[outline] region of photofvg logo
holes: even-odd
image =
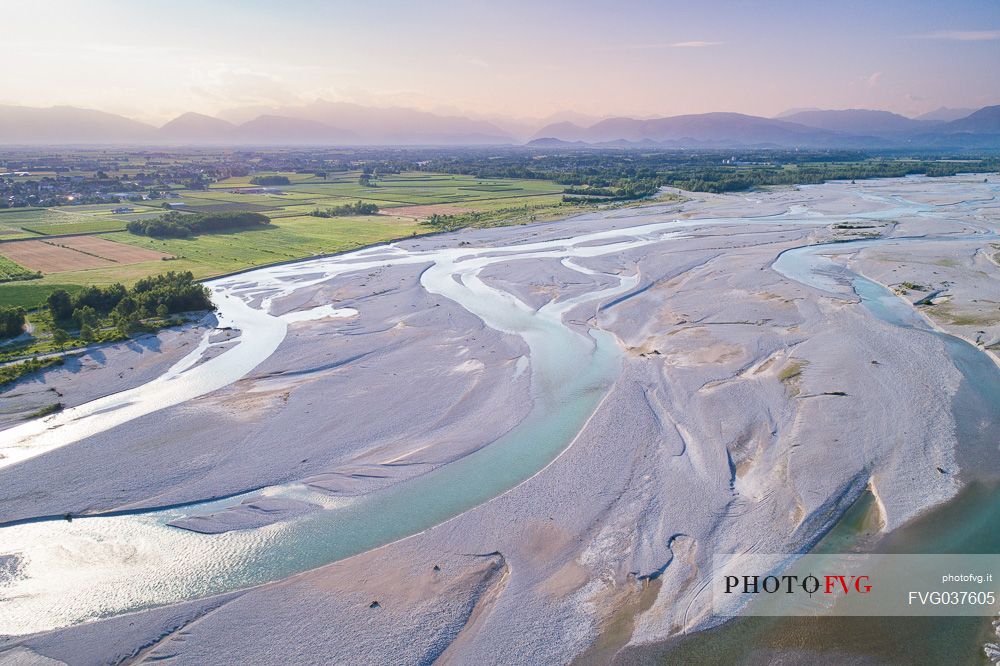
[[[762,577],[757,575],[741,576],[730,575],[725,577],[725,594],[775,594],[779,593],[792,594],[801,592],[811,595],[820,593],[830,595],[855,593],[864,594],[871,592],[870,575],[836,575],[826,574],[822,576],[808,574],[804,576],[792,575],[767,575]]]
[[[751,615],[774,616],[800,615],[903,616],[912,615],[935,616],[991,616],[1000,611],[994,573],[1000,569],[1000,555],[867,555],[863,554],[799,555],[780,554],[770,555],[715,555],[711,582],[714,613],[720,616]]]

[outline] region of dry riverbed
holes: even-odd
[[[608,662],[621,648],[660,642],[714,625],[705,575],[716,552],[794,552],[809,548],[868,487],[877,495],[882,528],[890,531],[956,494],[961,486],[951,401],[961,379],[940,341],[923,332],[896,327],[873,317],[841,277],[821,291],[771,269],[780,252],[811,243],[872,237],[900,239],[859,249],[831,245],[831,261],[894,289],[937,325],[989,350],[1000,340],[1000,282],[988,232],[997,232],[996,185],[978,177],[910,178],[727,195],[691,195],[690,201],[584,215],[557,223],[463,232],[400,243],[408,252],[527,245],[600,232],[585,247],[620,241],[614,230],[679,220],[682,225],[646,232],[641,243],[604,253],[521,255],[485,267],[476,277],[536,312],[552,303],[569,303],[562,321],[582,335],[593,328],[613,333],[620,357],[617,377],[570,446],[536,474],[505,493],[419,534],[319,568],[260,586],[0,641],[0,660],[45,659],[71,664],[170,660],[174,663],[523,663]],[[480,317],[420,282],[430,262],[392,263],[387,250],[384,264],[319,280],[269,303],[276,315],[332,304],[357,314],[293,322],[274,354],[230,385],[0,470],[0,521],[162,507],[297,482],[335,502],[388,491],[485,448],[526,419],[537,396],[527,342],[516,332],[491,328]],[[53,393],[73,405],[156,376],[197,344],[204,330],[193,328],[159,334],[155,350],[136,343],[100,350],[104,356],[18,383],[10,418],[16,418]],[[178,523],[209,538],[236,530],[278,529],[324,507],[264,500]],[[635,276],[635,287],[595,301],[573,300]],[[17,582],[19,564],[13,558],[0,579]],[[904,239],[929,234],[936,239],[918,243]]]

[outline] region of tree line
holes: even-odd
[[[198,213],[183,213],[176,211],[171,211],[155,218],[143,220],[134,220],[127,223],[126,229],[133,234],[162,238],[182,238],[206,232],[239,230],[259,227],[270,224],[270,218],[260,213],[244,211],[202,214]]]
[[[290,184],[289,178],[285,176],[275,175],[264,175],[260,176],[255,176],[250,179],[251,184],[262,186],[281,186]]]
[[[311,216],[324,218],[348,216],[373,215],[379,213],[379,208],[377,204],[359,201],[353,204],[346,204],[322,209],[316,208],[308,214]]]
[[[55,326],[54,337],[68,339],[65,328],[77,328],[83,341],[95,340],[98,329],[112,327],[121,335],[128,335],[142,328],[143,320],[158,317],[162,319],[172,314],[183,312],[215,309],[208,289],[194,280],[191,272],[171,272],[141,279],[130,289],[118,283],[107,286],[89,286],[73,295],[58,289],[48,296],[46,304]]]
[[[994,172],[1000,169],[1000,162],[995,153],[969,154],[894,152],[875,153],[852,150],[784,150],[762,149],[731,150],[549,149],[523,149],[501,150],[440,151],[412,167],[418,170],[461,174],[483,179],[500,178],[547,179],[566,186],[564,194],[568,202],[595,201],[594,196],[637,198],[653,193],[660,187],[669,186],[687,190],[721,193],[774,185],[817,184],[832,180],[854,180],[922,174],[933,177],[972,172]]]

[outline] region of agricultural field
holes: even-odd
[[[35,236],[114,231],[123,229],[128,219],[124,216],[116,216],[111,212],[118,205],[103,205],[66,207],[41,209],[35,208],[24,208],[5,210],[0,213],[0,239]]]
[[[40,280],[5,283],[0,286],[0,303],[6,306],[21,307],[28,309],[37,307],[43,303],[50,293],[59,290],[64,290],[70,293],[75,293],[83,289],[85,285],[77,284],[66,284],[55,282],[44,283]]]
[[[25,267],[29,270],[48,274],[82,270],[99,267],[138,263],[169,258],[169,256],[154,251],[117,243],[95,236],[71,236],[55,238],[48,240],[29,240],[0,244],[0,256],[11,262]]]
[[[316,255],[346,251],[367,245],[437,231],[424,222],[433,215],[478,214],[499,221],[524,222],[536,211],[571,213],[575,208],[562,204],[563,186],[547,180],[481,179],[470,176],[418,172],[379,176],[370,187],[359,184],[360,171],[330,173],[327,178],[293,172],[257,174],[286,176],[290,182],[287,186],[253,186],[250,176],[220,180],[201,190],[174,189],[170,198],[120,204],[95,204],[44,209],[22,208],[0,211],[0,256],[13,265],[44,273],[40,280],[0,283],[0,302],[32,307],[41,303],[56,286],[125,283],[170,270],[191,272],[199,279],[247,268]],[[203,233],[187,238],[152,238],[124,231],[126,222],[161,216],[167,206],[174,211],[201,213],[236,211],[261,212],[273,221],[265,228],[232,232]],[[359,202],[369,202],[380,206],[378,215],[321,218],[309,215],[313,211]],[[117,215],[111,211],[122,204],[134,211]],[[15,238],[32,238],[25,241],[3,242]],[[0,264],[0,274],[4,273],[6,264]]]
[[[318,203],[328,205],[330,200],[370,201],[386,208],[399,206],[464,202],[479,208],[507,199],[528,198],[557,202],[561,200],[563,186],[545,180],[479,179],[471,176],[417,172],[381,176],[370,186],[361,186],[358,181],[359,172],[333,173],[326,179],[304,174],[275,174],[289,177],[290,185],[259,188],[249,184],[248,178],[234,178],[214,183],[208,192],[192,195],[201,198],[212,198],[213,192],[221,190],[262,189],[272,191],[265,194],[236,194],[237,200],[267,205]]]
[[[19,264],[0,254],[0,282],[8,282],[18,280],[25,280],[37,278],[37,272]]]

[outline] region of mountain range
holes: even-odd
[[[42,108],[0,105],[0,145],[123,144],[164,145],[479,145],[516,143],[516,138],[490,122],[457,116],[447,116],[406,108],[377,108],[351,104],[319,101],[305,106],[262,109],[243,122],[236,123],[197,113],[186,113],[159,127],[104,112],[65,106]]]
[[[895,147],[1000,148],[1000,105],[971,110],[942,108],[914,119],[886,111],[859,109],[836,110],[796,109],[772,118],[721,112],[641,119],[626,117],[607,118],[596,122],[580,121],[581,116],[561,115],[576,120],[551,123],[528,135],[522,121],[502,127],[505,123],[398,107],[382,108],[320,100],[300,106],[249,107],[222,113],[223,118],[188,112],[159,127],[102,111],[65,106],[42,108],[0,105],[0,145],[100,145],[111,144],[152,145],[498,145],[519,144],[528,138],[528,145],[554,147],[580,145],[674,147],[888,148]]]
[[[609,145],[657,145],[667,147],[741,147],[890,148],[949,147],[1000,148],[1000,105],[985,107],[954,120],[946,121],[911,118],[885,111],[859,109],[837,110],[803,109],[769,118],[733,113],[710,113],[649,119],[609,118],[587,127],[565,122],[548,125],[537,131],[529,145],[552,146],[570,144]]]

